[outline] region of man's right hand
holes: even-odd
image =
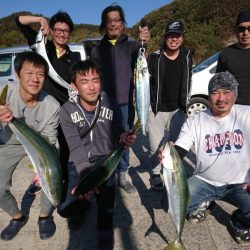
[[[50,29],[47,19],[43,17],[40,17],[40,26],[41,24],[40,28],[42,32],[43,35],[45,36],[49,35],[50,31]]]
[[[11,110],[10,110],[8,106],[10,105],[7,104],[5,105],[0,105],[0,122],[11,122],[12,118],[13,120],[13,115]]]

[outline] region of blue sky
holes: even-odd
[[[127,26],[131,27],[143,17],[144,15],[169,3],[173,1],[169,0],[119,0],[115,1],[105,0],[40,0],[0,0],[0,18],[7,16],[15,12],[22,11],[29,11],[33,13],[42,14],[48,18],[59,10],[67,11],[72,18],[74,23],[79,24],[79,23],[100,25],[100,17],[103,9],[109,5],[113,3],[117,3],[124,9]]]

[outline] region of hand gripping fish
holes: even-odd
[[[175,225],[177,234],[177,239],[165,248],[165,250],[174,250],[172,249],[184,250],[185,248],[181,240],[181,236],[184,226],[189,196],[188,184],[186,174],[180,158],[174,147],[170,144],[168,142],[165,146],[163,153],[162,153],[164,157],[162,161],[163,169],[163,177],[165,186],[167,191],[168,199],[169,210],[168,210],[172,217],[174,225]]]
[[[45,48],[46,41],[46,37],[44,36],[43,35],[41,30],[40,30],[37,35],[36,40],[36,44],[35,42],[34,47],[37,53],[44,57],[44,58],[47,62],[49,66],[49,76],[58,84],[67,89],[71,88],[70,87],[69,83],[68,83],[61,77],[60,77],[51,64],[49,59],[47,55],[46,46]]]
[[[109,178],[113,173],[115,171],[118,164],[124,152],[124,145],[120,143],[119,143],[114,151],[112,152],[108,155],[97,161],[94,166],[90,167],[84,174],[75,190],[74,195],[78,196],[86,193],[97,188]],[[134,126],[132,133],[136,133],[139,128],[140,128],[140,124],[138,120]]]
[[[44,137],[34,130],[27,125],[16,118],[12,118],[14,119],[8,124],[11,129],[24,148],[32,163],[39,178],[41,186],[44,192],[53,205],[56,206],[60,203],[62,194],[62,176],[60,163],[58,155],[56,148],[49,143]],[[4,105],[6,103],[6,99],[8,87],[8,85],[6,85],[1,94],[0,99],[0,105]]]
[[[146,48],[143,41],[142,40],[142,44],[140,47],[138,51],[138,55],[134,71],[135,92],[136,100],[136,109],[138,118],[142,127],[143,134],[145,135],[146,133],[146,127],[150,105],[150,94],[149,75],[147,61],[145,56]]]

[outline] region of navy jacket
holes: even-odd
[[[110,97],[114,98],[119,105],[123,105],[127,104],[132,100],[133,86],[133,74],[135,63],[137,57],[138,45],[137,41],[128,40],[128,36],[122,35],[117,41],[115,45],[113,45],[108,41],[108,37],[105,35],[102,39],[99,45],[96,45],[92,50],[91,57],[96,59],[100,63],[102,67],[103,79],[103,89]]]

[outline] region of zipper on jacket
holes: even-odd
[[[158,112],[158,106],[159,94],[160,78],[160,61],[163,53],[163,49],[160,53],[159,59],[158,60],[158,64],[157,69],[158,67],[158,72],[157,79],[158,77],[157,82],[157,89],[156,104],[156,110],[155,114],[159,113]]]
[[[76,104],[81,111],[85,119],[89,126],[90,128],[92,124],[95,119],[95,117],[96,117],[99,104],[99,100],[98,100],[95,112],[94,118],[93,118],[91,123],[87,120],[84,112],[82,108],[78,103],[78,101]],[[92,143],[93,139],[93,132],[91,129],[90,134],[90,140]],[[88,157],[90,157],[90,152],[88,152]]]
[[[189,50],[186,57],[187,69],[187,81],[186,85],[187,87],[186,102],[185,109],[187,109],[187,106],[190,99],[191,87],[191,80],[190,83],[190,91],[188,91],[189,87],[188,84],[189,86],[189,71],[190,73],[189,65],[189,61],[188,57],[189,59],[190,50]]]

